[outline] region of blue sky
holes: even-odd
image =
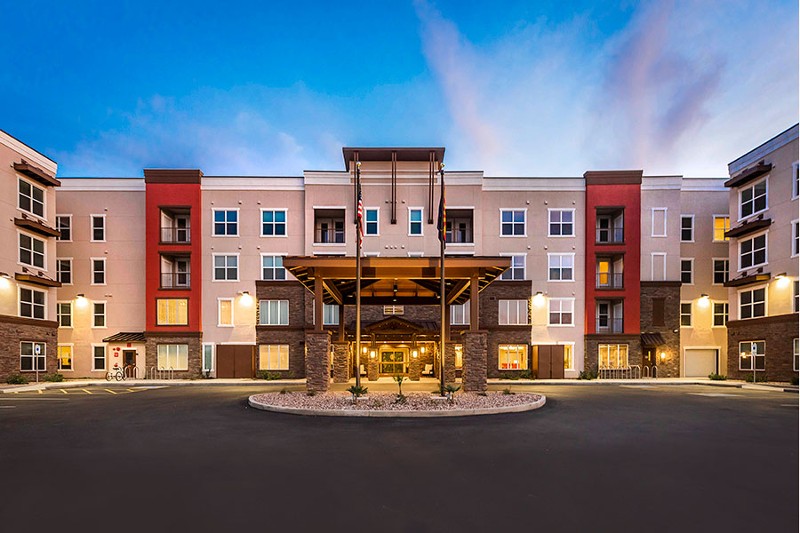
[[[0,35],[0,127],[58,162],[60,176],[141,176],[143,167],[200,167],[207,175],[299,175],[306,169],[342,169],[341,146],[445,146],[447,168],[484,171],[493,176],[577,176],[589,169],[642,168],[650,175],[724,176],[728,162],[798,121],[798,17],[796,1],[710,1],[608,2],[427,0],[352,2],[167,2],[137,1],[5,2],[2,10],[6,24]]]

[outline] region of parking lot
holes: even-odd
[[[249,528],[338,531],[347,528],[381,531],[493,531],[521,527],[547,531],[796,531],[798,523],[798,394],[704,386],[647,386],[532,386],[549,397],[545,408],[529,413],[441,420],[369,420],[298,417],[248,409],[245,398],[264,387],[183,386],[131,391],[114,387],[87,388],[91,394],[69,390],[0,395],[0,416],[0,466],[5,482],[0,485],[0,506],[5,528],[30,527],[33,515],[38,526],[70,530],[114,523],[115,529],[130,530],[161,524],[164,528],[227,531]],[[131,519],[116,521],[116,512],[123,503]]]

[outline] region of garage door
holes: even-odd
[[[684,373],[685,377],[707,377],[709,374],[717,372],[717,359],[718,349],[685,349],[685,360]]]

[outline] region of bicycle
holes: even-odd
[[[118,367],[111,370],[106,373],[105,378],[107,381],[111,381],[114,379],[117,381],[121,381],[125,379],[124,368]]]

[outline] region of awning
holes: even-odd
[[[641,336],[641,342],[642,346],[660,346],[666,344],[666,343],[661,333],[642,333]]]
[[[144,332],[119,332],[119,333],[103,339],[103,342],[114,343],[122,343],[145,342]]]

